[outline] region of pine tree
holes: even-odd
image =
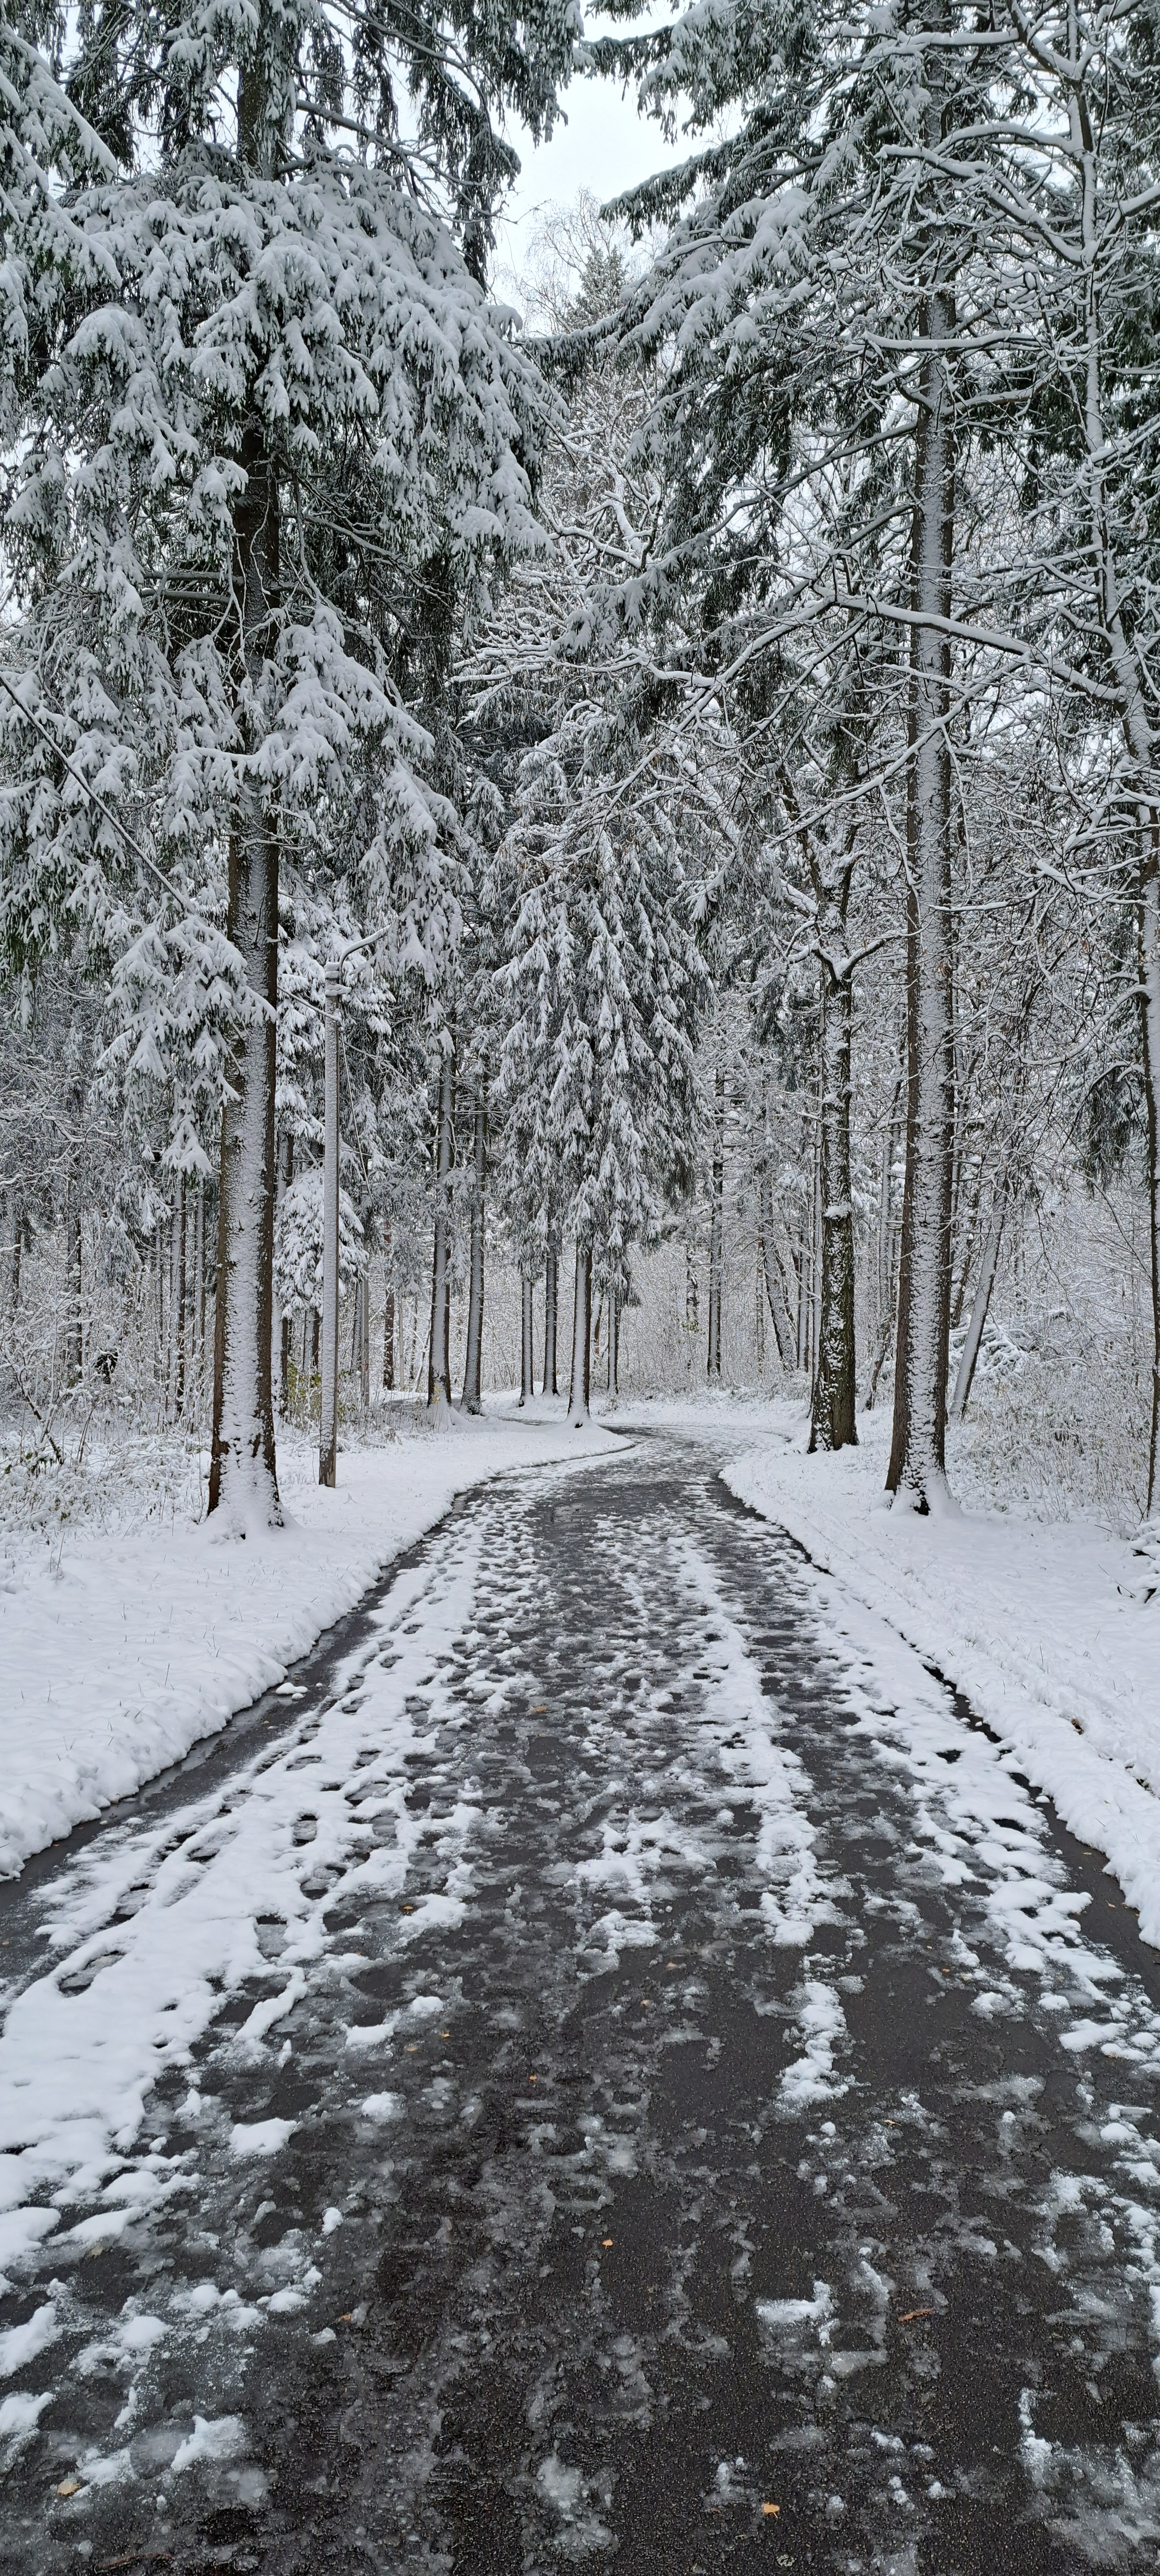
[[[10,378],[14,444],[4,525],[26,604],[19,697],[3,729],[10,785],[3,812],[6,945],[18,970],[81,931],[151,1025],[154,1073],[180,985],[180,1053],[222,1105],[212,1504],[235,1529],[278,1519],[271,1378],[275,1058],[280,883],[308,817],[360,767],[385,871],[399,837],[437,851],[446,835],[419,782],[432,745],[401,704],[447,645],[459,604],[481,601],[498,555],[533,535],[527,476],[543,395],[479,286],[495,191],[515,165],[491,118],[507,102],[542,131],[571,56],[571,9],[547,5],[530,20],[462,6],[342,13],[309,0],[279,9],[264,3],[159,18],[98,7],[82,18],[69,83],[93,139],[90,172],[60,219],[37,181],[10,189],[3,209],[21,298],[36,275],[36,329]],[[59,115],[48,67],[30,65],[23,97]],[[169,1147],[184,1167],[205,1158],[188,1120]]]

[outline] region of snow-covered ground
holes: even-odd
[[[616,1417],[728,1440],[735,1450],[724,1479],[742,1501],[792,1533],[809,1552],[825,1616],[882,1673],[891,1669],[889,1631],[899,1635],[968,1699],[973,1711],[996,1731],[1077,1836],[1105,1852],[1150,1941],[1160,1944],[1160,1592],[1148,1600],[1148,1573],[1130,1545],[1089,1522],[1046,1522],[956,1509],[928,1519],[891,1509],[884,1491],[889,1415],[859,1416],[859,1447],[831,1456],[808,1456],[800,1407],[726,1399],[649,1403]],[[904,1704],[907,1687],[905,1663],[896,1658],[892,1683]]]
[[[486,1476],[614,1446],[602,1430],[570,1431],[558,1406],[515,1415],[510,1403],[498,1398],[482,1420],[450,1415],[436,1431],[408,1423],[397,1438],[342,1454],[336,1491],[318,1488],[315,1451],[287,1441],[278,1461],[288,1526],[257,1543],[218,1544],[212,1522],[133,1526],[131,1514],[117,1532],[65,1527],[47,1549],[41,1534],[23,1550],[8,1548],[0,1607],[0,1875],[17,1871],[31,1854],[134,1790],[282,1678],[288,1665],[363,1594],[380,1569],[439,1520],[459,1491]]]

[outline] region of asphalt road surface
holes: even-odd
[[[578,1470],[546,1469],[471,1496],[275,1696],[179,1772],[31,1869],[0,1906],[15,2066],[67,2030],[134,2065],[135,2013],[159,2012],[138,2130],[39,2189],[53,2226],[0,2305],[4,2457],[0,2565],[14,2572],[117,2568],[424,2571],[424,2576],[756,2576],[783,2569],[839,2576],[1027,2576],[1160,2567],[1157,1966],[1099,1858],[1076,1845],[947,1692],[905,1723],[827,1622],[798,1551],[729,1498],[706,1446],[655,1437]],[[233,1907],[257,1942],[212,1972],[206,1925]]]

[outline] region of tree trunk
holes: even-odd
[[[887,1488],[922,1513],[944,1493],[950,1277],[950,1195],[954,1102],[951,868],[951,769],[947,731],[950,705],[951,649],[945,632],[923,619],[950,619],[954,520],[954,455],[944,351],[954,330],[954,301],[942,290],[931,293],[924,310],[919,420],[915,440],[915,501],[912,535],[912,584],[917,617],[912,633],[909,721],[907,947],[907,1146],[892,1448]]]
[[[983,1251],[980,1273],[955,1383],[950,1412],[952,1420],[961,1420],[966,1410],[996,1274],[1006,1199],[1006,1175],[1001,1173],[997,1184],[994,1204]]]
[[[197,1343],[200,1378],[200,1392],[204,1393],[204,1365],[206,1309],[205,1212],[205,1190],[204,1177],[198,1178],[195,1225],[195,1300]]]
[[[436,1181],[431,1326],[428,1359],[428,1407],[437,1407],[451,1401],[448,1325],[450,1231],[450,1175],[452,1159],[452,1059],[449,1047],[441,1058],[436,1145]]]
[[[618,1291],[615,1286],[610,1289],[609,1304],[608,1351],[608,1390],[614,1398],[618,1393],[621,1304]]]
[[[65,1374],[68,1385],[76,1385],[81,1379],[83,1364],[82,1275],[82,1239],[79,1172],[74,1164],[70,1169],[66,1187],[65,1212]]]
[[[286,1418],[289,1410],[290,1392],[291,1319],[289,1312],[283,1312],[280,1321],[279,1384],[279,1411],[282,1418]],[[292,1133],[287,1132],[281,1140],[279,1151],[279,1174],[278,1197],[279,1203],[293,1180],[294,1160],[294,1141]]]
[[[324,1073],[324,1143],[322,1192],[323,1242],[321,1373],[319,1393],[319,1484],[330,1490],[336,1485],[339,1397],[340,1263],[340,1103],[338,1021],[341,968],[333,957],[327,964],[325,978]]]
[[[1146,1513],[1150,1519],[1157,1508],[1158,1444],[1160,1437],[1160,845],[1160,819],[1153,809],[1143,867],[1139,913],[1139,969],[1142,1061],[1146,1117],[1152,1343],[1152,1373]]]
[[[843,888],[826,893],[819,907],[818,927],[822,953],[820,1200],[821,1245],[818,1356],[812,1395],[810,1451],[829,1451],[856,1444],[855,1288],[850,1146],[852,983],[846,955],[845,922],[848,873]]]
[[[14,1317],[19,1307],[24,1219],[22,1206],[17,1188],[13,1185],[7,1190],[6,1199],[10,1232],[8,1275],[8,1301],[10,1314]]]
[[[555,1247],[549,1246],[546,1254],[544,1311],[545,1321],[543,1376],[543,1394],[554,1397],[558,1394],[557,1372],[558,1257]]]
[[[533,1282],[528,1271],[521,1271],[521,1382],[519,1402],[522,1408],[534,1395]]]
[[[466,1339],[465,1369],[461,1409],[476,1416],[481,1412],[481,1366],[484,1283],[486,1144],[486,1119],[482,1086],[476,1090],[473,1133],[473,1182],[471,1198],[471,1217],[469,1299]]]
[[[709,1298],[707,1374],[710,1382],[720,1383],[722,1371],[721,1350],[722,1265],[723,1255],[723,1190],[725,1111],[725,1069],[719,1062],[714,1078],[713,1156],[712,1160],[709,1258]]]
[[[391,1268],[391,1239],[389,1225],[385,1231],[384,1270],[384,1322],[382,1383],[385,1391],[392,1392],[395,1386],[396,1297]]]
[[[187,1286],[186,1223],[187,1219],[186,1180],[184,1171],[178,1177],[178,1190],[174,1221],[175,1231],[174,1375],[174,1398],[175,1412],[179,1420],[184,1416],[186,1392]]]
[[[591,1247],[583,1248],[577,1244],[576,1259],[571,1376],[569,1398],[569,1422],[574,1427],[582,1427],[588,1421],[590,1404],[590,1334],[592,1259]]]
[[[250,1013],[234,1044],[221,1125],[210,1512],[220,1510],[236,1536],[283,1521],[277,1486],[271,1358],[275,1168],[275,1048],[277,1003],[279,843],[265,811],[263,786],[249,766],[241,777],[230,833],[226,935],[243,958]],[[237,624],[238,693],[260,687],[263,661],[274,646],[272,626],[278,610],[279,534],[276,479],[259,422],[246,423],[239,460],[247,482],[234,507],[233,615]]]
[[[771,1217],[769,1180],[766,1174],[761,1181],[761,1214],[759,1227],[758,1246],[762,1278],[780,1364],[784,1370],[791,1370],[795,1363],[794,1328],[786,1308],[780,1280],[774,1270],[770,1248]]]

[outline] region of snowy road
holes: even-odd
[[[470,1498],[300,1678],[191,1769],[31,1873],[0,1905],[8,2017],[0,2054],[0,2453],[6,2463],[0,2567],[426,2571],[441,2576],[539,2576],[580,2566],[656,2576],[793,2568],[843,2576],[1021,2576],[1159,2566],[1160,1978],[1110,1880],[921,1672],[903,1710],[824,1623],[797,1553],[725,1494],[704,1445],[640,1440],[615,1463],[539,1471]]]

